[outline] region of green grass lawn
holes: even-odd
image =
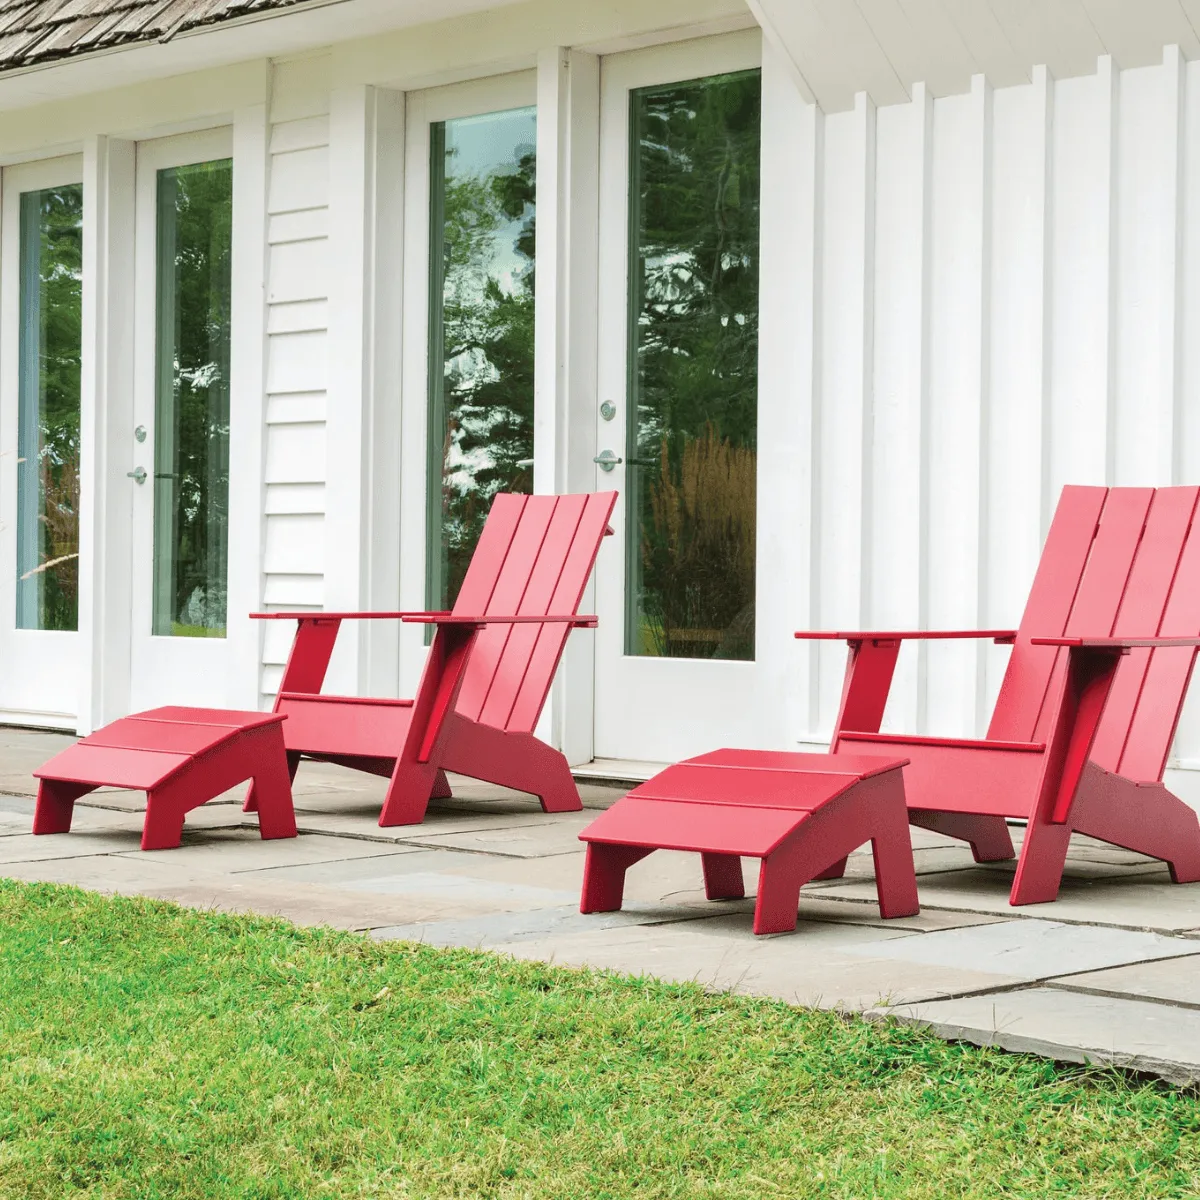
[[[155,902],[102,898],[71,889],[0,882],[0,1191],[3,1197],[321,1197],[325,1196],[650,1197],[1192,1197],[1200,1194],[1200,1100],[1161,1085],[1060,1068],[1041,1060],[946,1044],[910,1029],[669,986],[298,928],[279,921],[198,913]]]

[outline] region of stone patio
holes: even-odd
[[[142,795],[103,789],[78,804],[72,834],[32,837],[33,768],[72,740],[64,735],[0,728],[0,875],[166,899],[193,906],[263,913],[395,939],[493,950],[523,958],[698,982],[707,987],[920,1022],[946,1036],[1074,1061],[1109,1063],[1157,1074],[1179,1084],[1200,1082],[1200,885],[1172,886],[1165,866],[1113,847],[1076,838],[1059,902],[1015,911],[1007,905],[1011,865],[976,866],[966,847],[915,828],[913,834],[923,909],[918,917],[885,922],[877,918],[870,853],[853,855],[845,879],[810,885],[803,891],[797,933],[757,939],[751,933],[752,900],[710,903],[703,897],[698,856],[658,853],[629,870],[625,912],[585,917],[577,911],[584,855],[576,834],[622,789],[584,781],[584,813],[546,817],[533,799],[465,780],[454,780],[455,800],[436,802],[423,826],[383,830],[376,823],[386,781],[319,764],[303,764],[294,789],[300,837],[264,844],[234,795],[193,812],[180,850],[140,852]],[[746,863],[747,893],[755,891],[756,863]]]

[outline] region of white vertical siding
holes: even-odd
[[[271,110],[267,301],[268,346],[265,465],[266,521],[263,555],[264,604],[271,608],[316,607],[324,604],[325,484],[327,478],[325,429],[328,352],[329,59],[322,55],[278,63],[274,71]],[[275,692],[292,633],[290,623],[267,623],[261,691],[267,698]]]
[[[979,627],[1017,622],[1053,505],[1064,483],[1155,484],[1200,482],[1200,70],[1169,47],[1160,65],[1123,71],[1103,57],[1091,75],[1056,82],[1041,68],[1029,84],[994,91],[979,77],[969,93],[931,100],[920,86],[909,103],[872,111],[864,96],[854,111],[827,116],[817,177],[822,183],[819,349],[813,515],[819,533],[812,556],[815,624],[824,628]],[[1000,648],[929,647],[928,694],[917,693],[914,648],[904,654],[887,727],[953,734],[982,733],[1006,656]],[[843,655],[819,655],[817,727],[800,733],[803,741],[827,737],[836,710]],[[1200,767],[1200,704],[1195,704],[1176,741],[1179,759]]]

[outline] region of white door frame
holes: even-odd
[[[625,655],[625,465],[606,473],[597,468],[595,488],[616,487],[622,493],[612,520],[618,535],[605,541],[597,566],[596,703],[596,751],[597,757],[655,761],[674,760],[727,744],[749,747],[772,745],[774,722],[766,712],[764,658],[785,652],[773,644],[775,634],[756,619],[756,658],[753,662],[641,657]],[[612,421],[593,416],[597,450],[610,449],[624,458],[627,439],[629,144],[629,99],[631,90],[762,67],[761,32],[756,29],[612,55],[601,61],[601,85],[599,345],[598,397],[614,401],[618,413]],[[770,578],[771,565],[763,539],[758,538],[756,592],[761,595]],[[779,482],[758,471],[758,509],[760,517]],[[657,698],[652,719],[633,702],[637,698]],[[760,438],[764,433],[760,402]]]
[[[430,237],[430,127],[432,123],[537,105],[537,72],[525,70],[406,94],[405,177],[404,198],[403,343],[405,350],[401,384],[400,610],[422,611],[426,606],[426,520],[428,496],[428,372]],[[409,625],[400,631],[400,695],[413,695],[427,653],[423,628]],[[535,475],[542,455],[553,461],[554,447],[535,444]]]
[[[16,629],[16,560],[20,362],[20,203],[22,194],[70,184],[82,184],[84,164],[79,154],[4,168],[3,175],[2,215],[0,219],[0,658],[4,663],[4,678],[0,686],[0,721],[75,730],[81,677],[80,629],[84,618],[82,599],[83,570],[80,563],[81,604],[76,632]],[[91,501],[81,490],[81,507]],[[80,531],[82,536],[84,515],[80,513]]]
[[[242,639],[228,637],[231,628],[255,606],[255,596],[236,594],[231,586],[239,576],[228,561],[226,637],[220,638],[161,637],[150,634],[153,569],[154,473],[157,372],[157,172],[172,167],[233,157],[233,130],[228,126],[191,134],[142,142],[137,147],[135,216],[134,379],[134,425],[146,426],[146,441],[137,444],[132,426],[127,435],[136,465],[148,472],[145,484],[125,480],[133,495],[133,523],[130,695],[133,709],[173,703],[235,707],[238,698],[236,650]],[[248,509],[237,489],[248,481],[235,480],[230,472],[230,514]],[[252,520],[261,520],[256,490]],[[231,386],[231,445],[233,403]]]

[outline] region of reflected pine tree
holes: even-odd
[[[441,486],[437,527],[430,530],[433,553],[442,558],[431,578],[429,604],[436,609],[453,605],[494,495],[500,492],[532,492],[534,362],[535,222],[536,157],[532,139],[535,129],[533,114],[522,111],[492,115],[494,147],[506,150],[487,164],[459,162],[456,147],[446,146],[442,155],[441,286],[433,300],[441,300],[441,336],[431,348],[432,421],[443,430],[439,459]]]
[[[630,513],[633,519],[628,573],[633,583],[627,639],[630,654],[748,659],[754,656],[760,139],[760,72],[752,71],[635,92],[632,99],[632,329],[631,394],[635,419],[631,430]]]
[[[156,420],[155,574],[155,633],[176,636],[224,636],[226,624],[229,503],[229,466],[232,202],[232,163],[222,160],[162,171],[159,178],[159,390]]]
[[[49,630],[77,629],[80,478],[80,408],[82,253],[82,187],[71,185],[24,194],[21,205],[22,273],[21,284],[22,329],[18,526],[19,627]]]

